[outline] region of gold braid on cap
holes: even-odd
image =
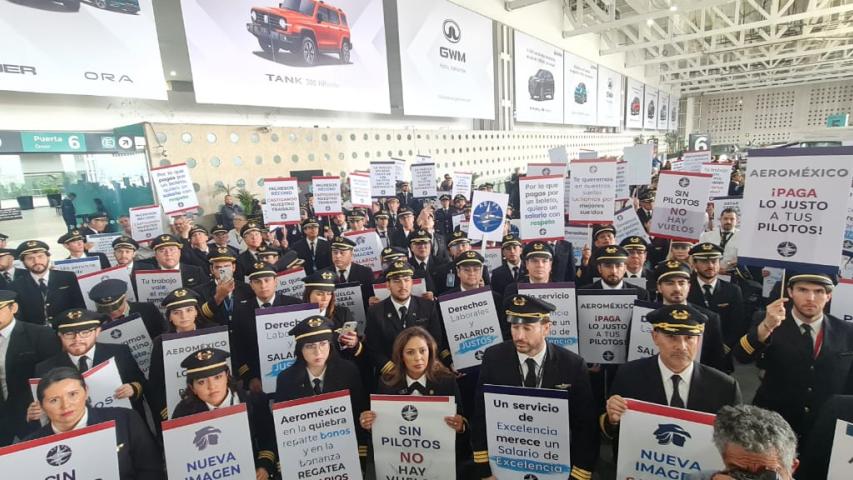
[[[671,333],[675,334],[686,331],[688,333],[694,335],[700,335],[704,332],[705,326],[704,324],[691,325],[668,323],[662,322],[654,324],[654,329],[659,330],[665,333]]]

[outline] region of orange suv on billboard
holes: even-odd
[[[317,0],[284,0],[276,7],[255,7],[250,11],[251,22],[247,24],[247,30],[256,37],[262,50],[267,53],[285,50],[297,55],[305,65],[316,65],[320,53],[337,53],[341,63],[349,63],[352,46],[351,37],[346,15],[341,9]]]

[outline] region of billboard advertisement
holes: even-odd
[[[668,124],[668,130],[678,130],[679,103],[680,99],[679,97],[671,96],[670,99],[670,112]]]
[[[659,91],[655,88],[647,85],[645,87],[643,118],[643,129],[657,129],[657,120],[660,108],[658,95]]]
[[[598,70],[597,118],[595,125],[609,127],[618,127],[620,124],[622,75],[599,65]]]
[[[625,127],[631,129],[643,129],[643,114],[644,84],[628,77],[627,84],[625,102]]]
[[[596,119],[598,88],[598,65],[573,55],[566,52],[564,56],[564,123],[576,125],[596,125]]]
[[[515,105],[516,121],[559,124],[563,124],[563,50],[559,48],[520,32],[515,33],[514,51]]]
[[[284,0],[280,2],[268,2],[257,0],[238,0],[213,2],[202,0],[181,0],[181,4],[197,102],[381,113],[390,112],[383,6],[381,0]]]
[[[397,4],[404,114],[413,115],[494,119],[495,113],[492,20],[443,0],[428,2],[413,0],[398,0]]]
[[[657,121],[657,130],[665,131],[668,130],[668,119],[671,113],[669,108],[669,104],[670,98],[669,94],[663,92],[659,92],[659,109]]]

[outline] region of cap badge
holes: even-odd
[[[33,247],[37,245],[37,241],[28,241],[26,245],[28,246],[26,247]]]
[[[709,243],[707,244],[703,244],[701,248],[705,251],[710,251],[713,249],[713,245]]]
[[[667,261],[666,266],[669,268],[676,268],[680,266],[680,262],[673,260],[669,260],[671,261]]]
[[[671,317],[676,320],[686,320],[688,319],[690,315],[688,311],[684,310],[673,310],[670,314]]]
[[[541,250],[544,248],[543,244],[539,243],[537,243],[532,246],[533,250]]]
[[[185,289],[175,290],[175,296],[179,298],[186,296],[188,292]]]
[[[74,320],[81,318],[83,315],[83,311],[81,310],[75,310],[70,312],[69,312],[67,316],[71,319]]]
[[[394,263],[394,267],[397,268],[403,268],[405,264],[403,261],[398,261]]]
[[[203,350],[196,353],[196,358],[200,361],[206,361],[212,358],[214,353],[210,350]]]
[[[640,238],[638,237],[632,237],[628,240],[632,243],[640,243]]]
[[[618,250],[614,247],[612,246],[605,248],[606,253],[611,254],[618,252],[616,251]]]
[[[513,300],[513,305],[518,306],[522,306],[526,305],[526,300],[525,298],[520,296],[516,296]]]
[[[329,280],[334,279],[334,274],[330,272],[325,272],[321,273],[321,278],[325,280]]]
[[[261,269],[267,266],[266,265],[265,263],[258,262],[260,263],[255,263],[254,266],[255,269]]]
[[[323,320],[319,318],[313,318],[308,321],[308,323],[309,327],[314,328],[319,327],[323,322]]]
[[[170,240],[170,237],[167,235],[161,235],[160,238],[161,241],[166,241]]]

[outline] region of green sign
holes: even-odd
[[[827,118],[827,127],[848,127],[848,114],[844,113],[839,114],[829,115]]]
[[[69,132],[21,132],[21,138],[23,151],[28,153],[47,152],[84,152],[87,150],[86,145],[85,133]]]

